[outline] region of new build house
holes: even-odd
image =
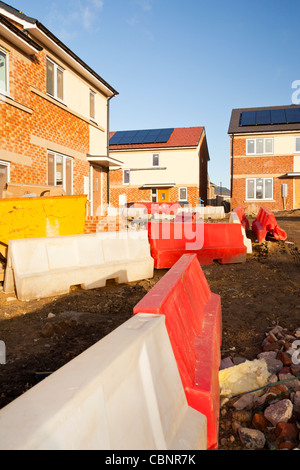
[[[111,132],[110,137],[110,157],[123,162],[122,167],[110,167],[109,177],[110,181],[110,201],[112,206],[118,207],[127,203],[144,202],[174,203],[178,202],[184,205],[198,206],[201,200],[205,205],[207,201],[208,167],[209,155],[205,131],[205,127],[192,127],[188,128],[179,128],[157,129]]]
[[[108,201],[108,168],[121,162],[116,162],[109,156],[108,147],[109,130],[108,132],[109,100],[118,93],[112,87],[37,20],[0,1],[0,194],[0,198],[22,197],[27,194],[42,196],[63,194],[70,195],[87,195],[89,203],[88,215],[99,214]]]
[[[231,148],[231,189],[232,207],[243,206],[247,212],[257,212],[262,205],[272,210],[286,210],[300,208],[300,106],[296,105],[288,106],[264,107],[255,108],[233,109],[228,132],[230,136]]]

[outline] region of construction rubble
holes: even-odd
[[[221,449],[227,450],[300,450],[300,328],[292,332],[276,324],[268,330],[261,346],[261,352],[254,361],[250,361],[241,357],[227,357],[222,360],[220,374],[221,401],[220,438]]]

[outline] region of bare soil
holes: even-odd
[[[13,296],[0,292],[0,339],[6,344],[6,364],[0,366],[0,408],[5,406],[39,382],[42,373],[51,373],[64,365],[126,321],[132,316],[134,307],[167,271],[156,270],[153,279],[125,285],[117,285],[111,282],[104,288],[87,291],[75,288],[67,295],[22,303]],[[269,327],[278,324],[293,331],[300,326],[300,210],[275,214],[280,227],[287,232],[288,238],[286,242],[270,239],[261,244],[256,243],[250,230],[247,235],[253,240],[253,255],[248,255],[246,263],[222,265],[217,263],[202,267],[212,291],[220,295],[222,303],[223,331],[222,358],[238,356],[253,360],[261,350],[261,344]],[[220,438],[227,434],[221,420]],[[238,449],[237,443],[233,443],[232,448]]]

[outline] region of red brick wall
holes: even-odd
[[[29,58],[13,48],[13,44],[9,47],[10,96],[17,102],[33,110],[32,115],[8,104],[0,104],[0,120],[1,150],[11,152],[20,156],[30,157],[31,165],[26,160],[24,164],[11,162],[11,182],[47,185],[47,149],[31,143],[31,136],[41,138],[76,152],[87,154],[89,150],[89,124],[31,91],[31,86],[46,94],[46,51],[44,50]],[[89,162],[73,157],[73,195],[83,194],[84,184],[84,176],[89,176]]]
[[[114,170],[110,172],[110,200],[111,204],[115,207],[119,207],[119,195],[126,194],[128,203],[135,202],[152,202],[152,194],[151,189],[141,189],[137,187],[129,185],[123,185],[123,170]],[[189,204],[195,206],[199,204],[199,186],[187,186],[188,190],[188,200]],[[183,185],[179,186],[175,186],[169,190],[169,202],[178,202],[179,196],[179,187],[183,187]]]
[[[234,140],[233,176],[232,183],[232,196],[231,205],[232,209],[238,206],[243,206],[246,212],[253,212],[257,213],[259,209],[262,205],[273,211],[284,209],[282,197],[282,184],[287,184],[288,188],[287,209],[293,209],[293,181],[287,178],[277,177],[293,171],[293,156],[283,156],[279,155],[263,156],[244,156],[246,153],[246,138],[239,138]],[[246,177],[257,177],[273,177],[274,181],[274,195],[272,201],[261,200],[246,201]]]
[[[90,216],[86,218],[85,227],[85,233],[87,234],[91,233],[104,232],[109,232],[123,230],[125,229],[125,221],[124,217],[112,217],[102,216],[104,217],[99,216],[93,217]]]

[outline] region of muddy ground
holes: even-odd
[[[0,365],[0,409],[40,381],[40,373],[53,372],[74,358],[130,318],[134,307],[167,271],[156,271],[153,279],[126,285],[117,285],[110,281],[105,288],[86,291],[75,288],[68,295],[28,302],[20,302],[14,296],[0,292],[0,339],[6,344],[6,364]],[[293,331],[300,326],[300,210],[276,214],[276,219],[280,227],[288,233],[288,240],[279,242],[271,239],[261,244],[255,243],[252,232],[247,232],[253,243],[253,255],[248,255],[246,263],[223,265],[217,263],[202,267],[212,291],[219,294],[222,302],[223,332],[222,357],[242,356],[252,361],[261,350],[261,344],[267,330],[270,326],[278,324]],[[226,430],[221,426],[220,439],[226,435]],[[237,449],[239,443],[233,443],[232,448]]]

